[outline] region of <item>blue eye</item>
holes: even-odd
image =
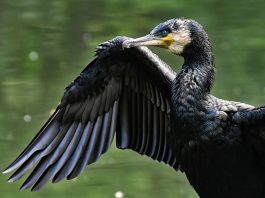
[[[163,37],[166,37],[169,33],[169,31],[167,30],[163,30],[161,33],[162,38]]]

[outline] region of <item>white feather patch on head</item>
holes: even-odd
[[[171,33],[171,35],[174,41],[169,47],[169,50],[176,54],[181,54],[183,51],[184,47],[190,43],[192,39],[191,38],[190,34],[191,34],[187,24],[188,24],[189,20],[185,19],[186,20],[181,19],[177,19],[175,22],[176,25],[178,25],[178,27],[177,31]]]

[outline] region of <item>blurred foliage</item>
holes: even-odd
[[[15,1],[0,0],[0,109],[1,171],[11,162],[30,140],[49,116],[50,111],[57,105],[63,92],[64,87],[76,77],[85,65],[93,59],[95,45],[118,35],[124,35],[132,37],[142,36],[151,30],[155,25],[169,18],[182,17],[192,18],[202,23],[209,34],[213,44],[218,72],[217,79],[213,93],[222,98],[241,101],[257,105],[265,103],[265,33],[264,24],[265,14],[264,10],[265,2],[260,0],[243,0],[239,1],[221,0],[178,0],[148,1],[134,0],[59,0],[45,1],[37,0]],[[110,152],[89,168],[75,181],[65,181],[55,185],[48,185],[42,190],[36,193],[21,192],[17,190],[21,182],[10,185],[5,182],[7,176],[0,176],[1,190],[1,197],[99,197],[114,197],[114,193],[119,190],[125,193],[125,197],[164,197],[193,198],[198,197],[189,185],[184,175],[180,173],[176,173],[170,168],[129,151],[120,151],[113,146]],[[161,50],[152,49],[177,70],[180,70],[182,59]],[[31,115],[32,121],[27,123],[23,120],[25,114]]]

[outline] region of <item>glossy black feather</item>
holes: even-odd
[[[79,123],[77,127],[74,135],[72,139],[62,155],[61,156],[59,160],[58,160],[54,163],[47,169],[45,171],[42,175],[33,186],[32,190],[35,191],[39,189],[51,178],[58,172],[67,161],[69,159],[73,152],[79,142],[81,136],[84,129],[84,125],[80,123]]]
[[[157,58],[142,62],[142,56],[154,56],[151,52],[145,48],[131,49],[122,51],[121,45],[125,38],[120,37],[99,46],[97,53],[97,58],[90,63],[82,72],[66,89],[60,104],[55,112],[21,155],[7,168],[5,172],[10,172],[16,169],[15,173],[10,177],[9,181],[12,182],[21,178],[30,170],[34,168],[20,189],[26,189],[32,187],[32,191],[38,190],[44,186],[46,182],[50,179],[55,183],[65,178],[72,179],[76,177],[84,170],[86,166],[96,161],[104,153],[109,149],[114,137],[116,130],[117,147],[123,149],[131,149],[141,154],[145,154],[157,160],[160,150],[158,137],[166,138],[166,128],[161,128],[159,123],[155,124],[156,127],[147,127],[153,125],[153,121],[159,121],[162,115],[169,115],[162,103],[162,99],[166,101],[170,99],[170,87],[174,76],[174,72]],[[160,79],[159,83],[154,83],[153,79]],[[163,157],[158,160],[167,163]],[[154,151],[150,155],[147,151],[149,150]],[[168,75],[161,75],[166,72]],[[157,70],[162,72],[157,74]],[[166,150],[171,150],[168,146]],[[157,112],[153,115],[153,111]]]
[[[58,131],[59,123],[55,121],[50,118],[46,124],[41,130],[34,138],[31,142],[19,156],[11,165],[6,168],[6,171],[10,172],[22,165],[28,158],[36,152],[45,148],[46,145],[50,144],[50,142],[52,142],[54,137],[57,135],[56,131]],[[45,133],[42,132],[45,130]]]
[[[94,157],[94,150],[96,149],[95,147],[99,133],[100,128],[101,130],[102,124],[102,116],[99,116],[95,122],[95,123],[89,139],[85,146],[84,152],[83,153],[79,160],[78,164],[77,165],[73,170],[67,177],[67,179],[72,179],[76,177],[83,171],[86,166],[86,165],[90,163],[90,161],[93,161]]]
[[[84,151],[86,147],[85,146],[88,141],[91,134],[91,132],[93,128],[93,124],[92,122],[88,122],[85,127],[83,131],[82,135],[76,148],[73,154],[70,158],[64,165],[64,166],[61,170],[57,172],[53,179],[53,182],[56,183],[68,176],[74,169],[77,165],[79,161],[81,158],[81,156]]]

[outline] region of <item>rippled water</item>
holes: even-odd
[[[90,0],[60,0],[46,1],[36,0],[16,1],[0,0],[0,6],[0,142],[1,156],[0,167],[2,171],[20,152],[37,132],[58,103],[66,85],[76,77],[85,65],[93,59],[94,49],[97,44],[118,35],[125,35],[133,37],[141,36],[147,33],[157,24],[166,19],[183,16],[195,19],[202,23],[208,32],[213,43],[218,73],[213,93],[219,97],[246,102],[256,105],[265,104],[265,22],[264,1],[245,0],[237,1],[224,0],[220,1],[214,0],[193,1],[180,0],[176,1],[170,0],[159,1],[121,0],[102,1]],[[117,191],[122,191],[126,197],[161,197],[196,198],[197,196],[189,185],[183,174],[174,172],[171,168],[129,151],[120,151],[113,146],[110,152],[102,157],[97,163],[92,165],[77,179],[73,181],[64,181],[55,185],[49,184],[39,192],[33,193],[26,191],[19,192],[18,189],[22,182],[11,184],[6,183],[7,175],[0,175],[0,197],[94,197],[105,198],[113,197]],[[161,50],[153,49],[164,60],[179,71],[182,60]]]

